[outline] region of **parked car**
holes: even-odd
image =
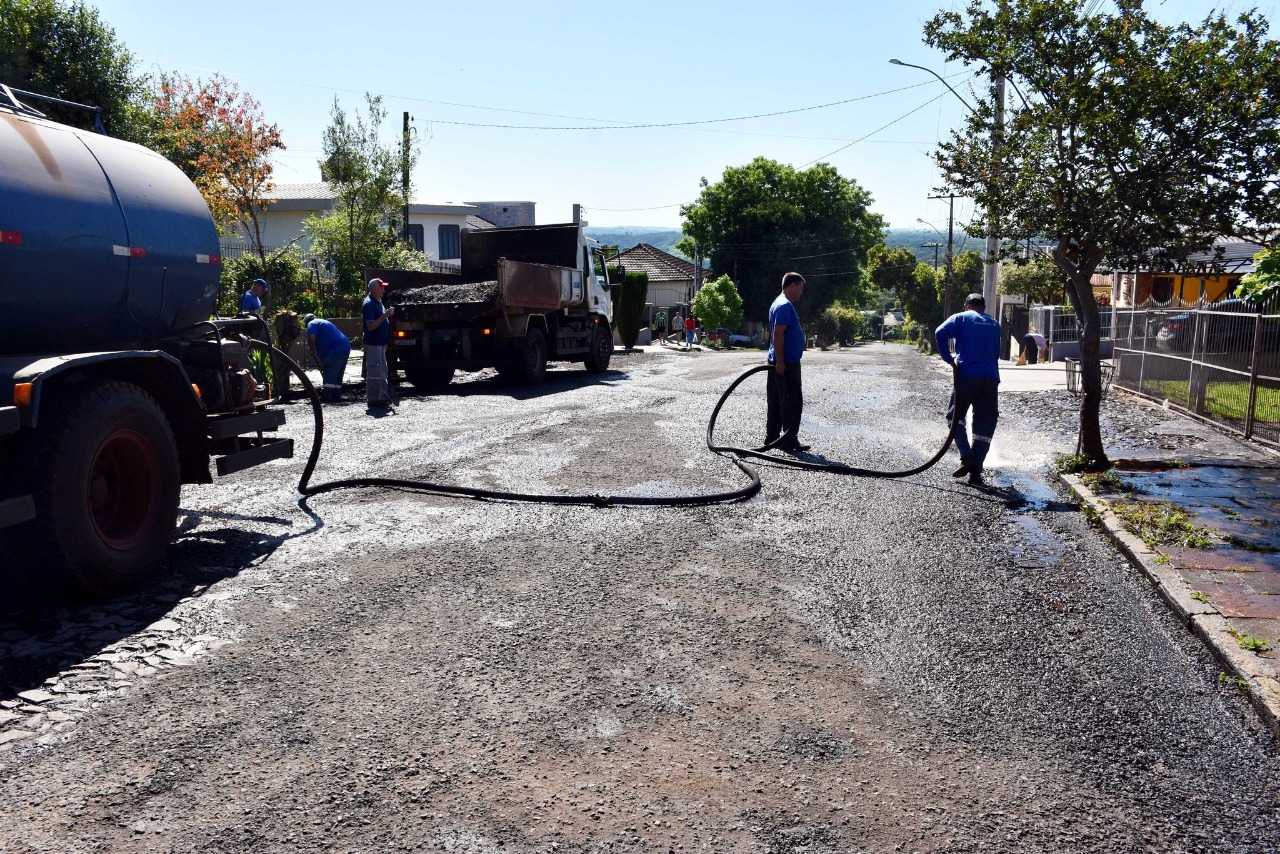
[[[751,336],[739,333],[734,333],[723,327],[715,329],[714,334],[729,346],[746,346],[750,345],[752,341]]]
[[[1161,324],[1156,335],[1156,348],[1168,352],[1190,352],[1194,344],[1197,323],[1203,326],[1199,347],[1199,352],[1235,352],[1252,350],[1255,326],[1254,316],[1260,312],[1257,304],[1246,299],[1232,298],[1206,305],[1201,312],[1187,312],[1167,316]],[[1261,343],[1263,352],[1280,349],[1280,321],[1264,321]],[[1213,314],[1207,312],[1239,313],[1245,316],[1238,318]]]

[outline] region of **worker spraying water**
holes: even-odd
[[[940,357],[955,369],[956,376],[947,416],[953,426],[954,440],[960,455],[960,465],[953,473],[953,477],[967,477],[970,484],[983,485],[983,466],[991,444],[998,419],[999,347],[1001,332],[999,323],[985,313],[985,299],[981,294],[971,293],[966,299],[963,311],[946,319],[935,331],[935,341]],[[972,442],[965,425],[967,414],[973,408]]]

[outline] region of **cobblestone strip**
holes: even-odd
[[[1242,648],[1232,633],[1225,617],[1211,603],[1193,599],[1191,588],[1172,565],[1159,563],[1160,553],[1152,550],[1139,538],[1126,530],[1105,499],[1098,496],[1075,474],[1059,474],[1064,484],[1086,505],[1093,509],[1107,534],[1133,565],[1147,577],[1184,624],[1203,641],[1229,674],[1235,677],[1264,722],[1280,737],[1280,673],[1273,662]]]

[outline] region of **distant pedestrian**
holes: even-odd
[[[363,333],[362,337],[364,349],[367,403],[370,409],[390,407],[392,403],[389,390],[386,352],[390,337],[390,320],[394,312],[394,308],[384,308],[382,301],[388,283],[379,278],[372,278],[367,285],[367,295],[362,307]]]
[[[670,334],[679,336],[682,332],[684,327],[683,319],[679,311],[675,311],[671,317],[670,330]]]
[[[661,342],[664,337],[667,323],[667,316],[665,311],[659,310],[654,317],[654,321],[652,325],[652,343],[656,344]]]
[[[308,314],[302,319],[307,336],[309,351],[314,361],[320,366],[322,377],[322,389],[320,395],[322,401],[333,402],[340,400],[342,380],[350,354],[351,348],[350,340],[330,321],[318,318],[313,314]]]
[[[257,278],[242,296],[240,302],[240,311],[244,314],[259,314],[263,306],[262,298],[268,293],[268,284],[263,278]]]
[[[1036,331],[1035,327],[1031,327],[1023,339],[1023,352],[1019,359],[1017,364],[1037,364],[1045,354],[1047,342],[1043,335]]]
[[[953,473],[953,478],[968,475],[969,484],[982,485],[984,462],[988,454],[998,419],[998,386],[1000,382],[998,364],[1001,330],[998,322],[985,313],[985,300],[982,294],[972,293],[966,299],[963,312],[955,314],[945,320],[935,331],[935,342],[941,358],[956,368],[956,380],[947,415],[948,419],[957,418],[958,424],[954,439],[962,463]],[[965,422],[971,407],[973,411],[971,444]]]
[[[684,320],[685,342],[686,349],[693,346],[695,339],[696,321],[691,312]]]
[[[799,273],[789,272],[783,277],[781,294],[773,301],[768,313],[769,345],[767,361],[773,368],[767,375],[766,393],[767,397],[766,446],[781,438],[777,448],[792,453],[807,451],[810,446],[799,441],[799,431],[803,407],[801,363],[805,347],[805,339],[799,316],[793,304],[804,294],[805,280]]]

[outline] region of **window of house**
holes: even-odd
[[[460,227],[456,225],[440,225],[438,229],[439,259],[455,259],[460,258]]]
[[[408,237],[414,248],[418,251],[424,251],[425,245],[424,225],[420,224],[410,224],[408,227]]]
[[[1174,283],[1174,278],[1167,276],[1158,276],[1153,278],[1152,287],[1152,299],[1158,303],[1166,303],[1170,301],[1173,295]]]

